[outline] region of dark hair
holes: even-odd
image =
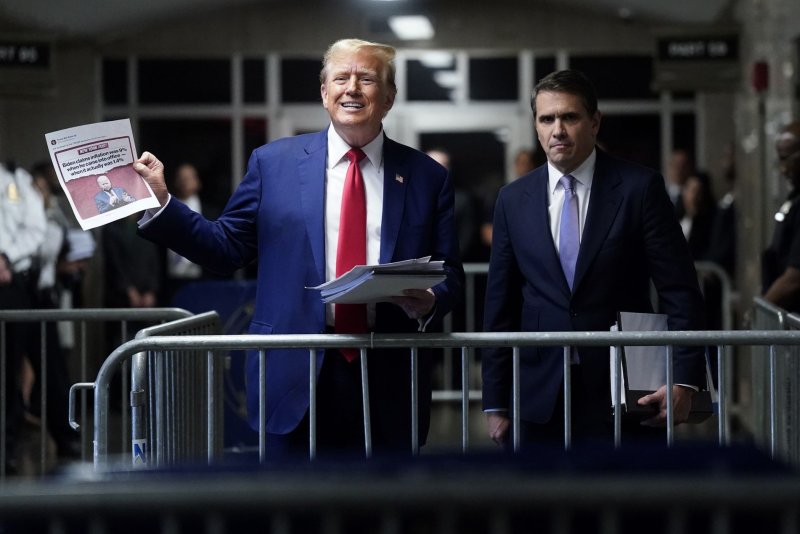
[[[590,116],[594,115],[598,108],[598,100],[596,91],[594,86],[587,76],[581,72],[576,70],[563,70],[551,73],[540,80],[536,85],[533,90],[531,98],[531,108],[535,118],[536,114],[536,97],[541,92],[569,93],[578,96],[582,98],[586,109]]]

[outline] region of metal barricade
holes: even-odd
[[[6,477],[6,461],[8,457],[6,436],[9,394],[13,393],[6,390],[5,375],[9,372],[6,339],[6,331],[8,323],[39,323],[39,330],[41,354],[27,356],[40,358],[41,376],[37,377],[41,384],[41,400],[39,455],[38,472],[44,473],[47,462],[47,387],[48,372],[46,348],[48,339],[47,325],[54,322],[65,323],[78,328],[79,366],[79,379],[84,382],[94,370],[89,370],[88,353],[87,327],[89,323],[119,323],[120,337],[123,341],[129,339],[129,327],[132,322],[156,323],[191,316],[190,312],[178,308],[122,309],[102,309],[83,308],[71,309],[0,310],[0,369],[4,378],[0,381],[0,481]],[[88,433],[81,433],[83,459],[88,449]],[[81,408],[82,418],[87,419],[87,398],[82,397]],[[127,422],[123,421],[123,441],[127,440]],[[123,393],[127,387],[126,377],[123,384]]]
[[[259,350],[261,370],[259,455],[262,461],[266,461],[266,416],[264,371],[267,350],[275,348],[303,348],[309,351],[309,391],[311,402],[309,410],[310,431],[309,456],[314,459],[316,452],[316,367],[316,351],[321,349],[347,347],[360,347],[362,372],[362,398],[369,399],[366,385],[368,349],[391,348],[407,348],[410,352],[412,374],[409,378],[412,401],[411,409],[412,429],[417,429],[418,417],[417,355],[418,348],[464,348],[512,347],[514,376],[513,397],[513,441],[515,449],[519,447],[519,404],[521,396],[519,382],[520,347],[559,346],[564,347],[564,393],[569,396],[570,347],[595,346],[619,347],[626,346],[664,346],[668,399],[672,383],[672,347],[677,346],[717,346],[719,381],[719,416],[717,433],[718,443],[729,443],[727,419],[727,395],[725,375],[728,371],[724,356],[726,346],[766,346],[773,352],[778,346],[800,346],[800,331],[736,331],[730,332],[704,331],[700,332],[580,332],[439,334],[389,335],[256,335],[155,337],[131,341],[121,346],[110,355],[99,374],[96,382],[88,385],[95,390],[95,465],[101,467],[106,464],[108,455],[108,434],[107,421],[108,401],[107,386],[115,370],[132,355],[142,351],[191,350],[197,355],[205,351],[245,349]],[[371,456],[369,409],[364,411],[365,455]],[[565,403],[565,449],[571,446],[570,423],[570,407],[568,399]],[[674,434],[672,411],[668,403],[666,443],[673,444]],[[618,405],[615,414],[615,444],[619,447],[621,443],[620,426],[621,410]],[[419,436],[413,430],[409,446],[413,455],[419,452]],[[770,389],[770,417],[775,418],[777,400]],[[462,410],[467,411],[469,393],[468,388],[462,388]],[[773,456],[778,455],[778,448],[774,438],[769,449]],[[465,440],[461,448],[466,451],[468,446]],[[618,393],[621,387],[618,380],[616,386]]]
[[[219,356],[212,351],[202,351],[198,354],[188,350],[177,351],[138,353],[132,357],[130,402],[131,410],[132,439],[131,448],[133,465],[161,465],[202,458],[211,459],[219,455],[222,449],[223,412],[222,407],[222,367]],[[220,316],[214,311],[195,316],[140,330],[136,335],[136,339],[158,336],[221,334]],[[205,396],[206,403],[199,402]]]
[[[774,454],[779,454],[796,465],[800,464],[800,351],[796,346],[767,347],[755,348],[750,370],[752,377],[751,383],[753,388],[762,389],[770,392],[768,399],[754,395],[752,405],[754,434],[759,443],[768,443]],[[753,329],[799,332],[800,328],[800,317],[757,297],[754,301],[752,316]]]

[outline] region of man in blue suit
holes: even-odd
[[[453,189],[446,170],[422,153],[386,138],[381,122],[392,106],[396,95],[393,47],[348,38],[333,44],[326,52],[320,77],[322,102],[330,117],[332,126],[321,132],[277,140],[253,151],[246,175],[218,220],[210,222],[167,194],[162,165],[154,155],[145,152],[134,168],[148,181],[163,207],[157,214],[147,213],[140,229],[143,235],[218,273],[227,273],[258,259],[256,308],[249,333],[264,334],[354,332],[346,327],[334,330],[341,309],[322,303],[318,292],[306,289],[337,277],[337,250],[348,248],[352,240],[366,241],[359,251],[368,265],[428,256],[445,262],[446,281],[426,290],[406,290],[406,296],[365,307],[364,330],[379,332],[415,332],[439,321],[461,298],[464,274],[458,255],[453,210]],[[269,350],[266,367],[267,452],[304,452],[308,450],[309,364],[306,350]],[[339,351],[318,352],[318,450],[364,450],[359,364]],[[411,451],[410,357],[407,350],[374,352],[369,360],[370,402],[374,451]],[[346,217],[343,198],[359,170],[366,206],[359,235],[340,241]],[[428,428],[431,389],[429,359],[420,357],[420,442],[424,443]],[[250,354],[247,365],[249,418],[252,428],[258,428],[258,358]]]
[[[128,194],[125,189],[118,187],[113,187],[108,177],[104,175],[100,175],[97,179],[97,183],[100,190],[95,196],[95,201],[97,209],[99,213],[104,213],[135,201],[135,198]]]
[[[650,280],[658,291],[660,312],[668,315],[669,330],[690,330],[702,327],[703,303],[693,263],[665,189],[663,178],[655,171],[612,157],[595,146],[601,119],[594,87],[584,75],[576,71],[560,71],[543,78],[535,87],[531,103],[538,137],[548,159],[547,163],[504,187],[498,196],[493,223],[494,230],[485,308],[485,331],[608,331],[620,311],[651,312]],[[524,349],[521,354],[521,443],[563,440],[563,352],[561,346]],[[582,346],[573,356],[571,373],[573,437],[577,439],[613,436],[609,379],[609,349]],[[484,409],[487,413],[489,436],[498,443],[507,443],[510,433],[512,366],[510,349],[487,350],[482,361]],[[694,387],[702,383],[704,369],[702,351],[676,349],[673,397],[676,423],[687,419]],[[658,414],[643,423],[653,426],[663,425],[666,418],[666,386],[642,398],[640,404],[658,404]],[[653,432],[651,428],[633,425],[634,431]]]

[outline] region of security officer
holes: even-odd
[[[44,240],[46,227],[46,219],[41,195],[34,189],[31,176],[24,170],[13,165],[0,165],[0,310],[31,308],[31,298],[37,279],[36,260],[38,251]],[[12,458],[15,435],[22,417],[22,407],[18,383],[19,364],[24,351],[26,331],[31,329],[31,324],[8,322],[6,326],[6,338],[0,341],[6,344],[6,368],[1,371],[6,380],[7,404],[7,438],[5,443],[7,458]]]

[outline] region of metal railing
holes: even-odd
[[[752,401],[754,433],[761,443],[769,443],[772,450],[780,448],[788,453],[788,458],[794,465],[800,465],[800,348],[796,346],[760,347],[751,362],[752,388],[769,390],[770,394],[767,399],[756,395]],[[800,317],[770,303],[761,298],[755,298],[752,316],[753,328],[800,332]]]
[[[719,389],[717,437],[720,444],[728,444],[730,440],[728,422],[726,381],[724,375],[729,371],[724,352],[726,346],[767,346],[773,352],[777,346],[800,346],[800,332],[786,331],[736,331],[730,332],[704,331],[700,332],[587,332],[438,334],[392,335],[257,335],[154,337],[130,341],[113,352],[103,365],[96,381],[89,385],[95,390],[95,465],[99,467],[106,465],[108,458],[107,414],[108,408],[107,384],[125,360],[142,351],[192,350],[195,355],[203,351],[258,350],[261,368],[259,454],[261,461],[266,461],[266,396],[264,374],[267,350],[277,348],[300,348],[309,350],[309,375],[308,384],[311,403],[309,409],[309,458],[316,457],[316,352],[323,349],[345,347],[360,347],[362,375],[362,397],[369,398],[364,377],[368,376],[368,349],[391,348],[407,348],[410,353],[412,374],[408,379],[414,401],[418,390],[416,371],[419,348],[460,348],[463,354],[468,348],[511,347],[513,351],[513,441],[515,450],[519,448],[519,404],[521,396],[519,381],[520,347],[559,346],[564,348],[564,391],[569,395],[570,347],[603,346],[620,348],[624,346],[664,346],[668,396],[672,386],[672,347],[677,346],[717,346]],[[418,404],[411,402],[412,432],[409,447],[413,454],[419,453],[419,435],[412,430],[419,426]],[[364,410],[364,448],[366,456],[371,456],[371,447],[369,412]],[[614,442],[619,448],[622,438],[620,431],[622,412],[618,404],[615,409]],[[791,456],[791,452],[781,449],[774,433],[770,436],[770,451],[773,456]],[[571,447],[569,402],[565,402],[565,424],[564,447]],[[667,414],[666,442],[670,445],[675,441],[671,407]],[[462,388],[462,416],[466,416],[469,399],[469,388]],[[775,389],[770,389],[770,412],[777,412]],[[462,450],[467,451],[469,447],[465,431],[462,435]],[[621,386],[618,380],[615,386],[619,393]]]
[[[124,341],[129,339],[129,327],[132,322],[156,323],[191,316],[190,312],[177,308],[126,309],[104,309],[82,308],[84,309],[28,310],[0,310],[0,369],[3,377],[0,381],[0,480],[6,477],[6,461],[8,457],[6,433],[8,418],[9,395],[16,393],[7,391],[5,376],[10,371],[8,367],[7,327],[8,323],[39,323],[39,331],[41,354],[27,356],[40,358],[41,375],[35,378],[40,381],[41,400],[39,455],[39,472],[44,473],[47,460],[47,423],[48,419],[47,400],[48,359],[47,350],[48,333],[46,324],[56,322],[78,326],[78,336],[79,380],[86,381],[93,370],[89,370],[87,327],[89,323],[119,323],[120,339]],[[88,434],[82,432],[81,437],[83,458],[88,448]],[[82,397],[81,410],[84,420],[88,412],[86,397]],[[123,441],[128,430],[127,421],[123,420]],[[123,376],[123,395],[127,387],[127,379]]]

